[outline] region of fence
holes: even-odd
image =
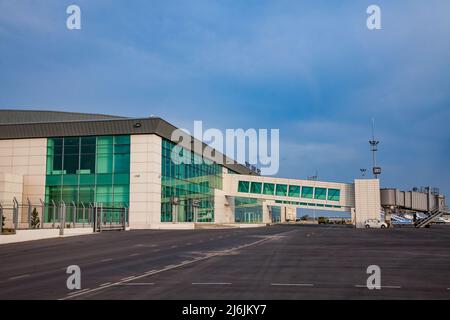
[[[26,204],[20,204],[15,197],[12,205],[8,206],[0,204],[0,215],[1,233],[6,229],[13,230],[46,229],[56,228],[62,231],[66,228],[92,228],[96,231],[125,229],[128,224],[128,207],[104,207],[102,203],[91,203],[87,204],[74,202],[67,204],[63,201],[56,203],[53,201],[50,203],[44,203],[41,199],[39,204],[33,204],[28,200]]]

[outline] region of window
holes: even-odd
[[[264,183],[263,190],[263,194],[266,195],[274,195],[275,189],[275,184],[269,183]]]
[[[249,192],[250,187],[250,183],[246,181],[239,181],[238,186],[238,192],[247,193]]]
[[[78,175],[72,174],[66,174],[68,175],[63,175],[63,185],[66,186],[77,186],[78,184]]]
[[[97,185],[112,185],[113,181],[113,175],[111,174],[98,174],[97,177]]]
[[[194,221],[194,213],[193,200],[197,200],[199,204],[197,211],[197,222],[210,222],[214,221],[214,189],[222,189],[223,182],[222,179],[223,168],[221,165],[203,162],[203,157],[183,148],[177,153],[187,161],[179,165],[174,164],[171,157],[172,151],[176,145],[168,140],[163,139],[162,143],[161,194],[161,222],[170,222],[174,219],[173,212],[173,206],[170,202],[171,197],[176,196],[179,198],[179,204],[177,208],[179,222],[190,222]],[[240,182],[238,185],[238,191],[248,193],[250,190],[250,182]]]
[[[276,187],[276,195],[279,196],[286,196],[287,192],[287,185],[283,184],[277,184]]]
[[[49,186],[58,186],[62,184],[62,175],[47,175],[46,180],[46,185]]]
[[[300,197],[300,186],[292,185],[290,185],[289,188],[289,197]]]
[[[303,198],[312,199],[313,197],[313,187],[304,187],[306,186],[302,187],[301,197]]]
[[[95,202],[102,203],[106,206],[128,206],[129,200],[130,136],[126,135],[115,136],[51,138],[47,140],[46,194],[44,199],[47,203],[64,201],[69,204],[73,202],[87,206]],[[48,211],[45,216],[49,219]]]
[[[95,185],[95,175],[91,174],[87,174],[89,175],[80,175],[80,179],[79,181],[80,185]]]
[[[128,173],[130,170],[130,157],[129,153],[127,154],[114,154],[114,172],[117,173]]]
[[[340,201],[340,190],[338,189],[328,189],[328,200],[333,201]]]
[[[318,200],[326,200],[326,188],[315,188],[315,196],[314,198]]]
[[[104,154],[98,153],[97,156],[97,173],[112,173],[113,171],[113,155],[111,154]]]
[[[261,194],[262,188],[262,183],[256,182],[252,182],[251,185],[250,193],[257,194]]]

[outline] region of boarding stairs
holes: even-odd
[[[434,221],[444,214],[448,214],[444,211],[442,211],[438,209],[436,209],[429,212],[427,217],[419,220],[415,223],[415,227],[418,228],[423,228],[427,226]]]

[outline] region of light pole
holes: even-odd
[[[378,175],[381,174],[381,168],[376,166],[376,153],[378,150],[378,144],[381,142],[375,139],[374,129],[374,125],[375,121],[376,120],[372,119],[372,140],[368,141],[371,146],[372,155],[373,165],[373,172],[375,179],[378,179]]]
[[[316,172],[315,175],[311,176],[308,177],[308,180],[315,181],[319,180],[318,179],[318,171],[316,168]],[[316,220],[316,207],[314,207],[313,212],[313,219],[315,223]]]

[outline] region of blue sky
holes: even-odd
[[[342,0],[304,1],[224,0],[160,1],[136,0],[130,1],[0,0],[0,108],[17,108],[106,113],[136,117],[158,115],[178,126],[191,128],[194,120],[203,120],[206,127],[224,128],[280,128],[281,159],[279,176],[304,178],[319,170],[319,179],[350,182],[359,175],[359,168],[371,168],[371,156],[368,143],[371,133],[371,119],[376,118],[376,130],[380,140],[379,161],[384,170],[381,182],[383,186],[406,188],[431,184],[450,195],[450,18],[450,1],[413,1],[348,1]],[[82,31],[66,30],[66,7],[71,4],[80,5],[82,12]],[[380,5],[382,12],[382,31],[369,31],[366,27],[366,8],[371,4]]]

